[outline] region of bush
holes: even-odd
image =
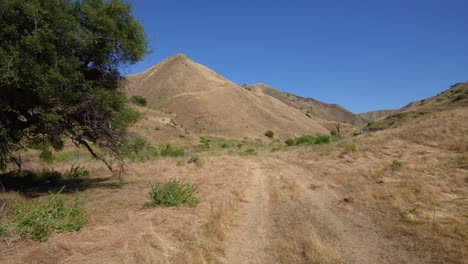
[[[274,132],[270,130],[266,131],[264,135],[270,138],[273,138],[274,134]]]
[[[326,144],[330,143],[331,139],[332,138],[328,135],[318,135],[315,141],[315,144]]]
[[[255,149],[250,148],[241,153],[241,155],[247,156],[245,155],[256,155],[257,153],[255,150]]]
[[[357,145],[355,142],[351,142],[347,144],[346,143],[345,150],[348,152],[356,152],[358,150]]]
[[[294,139],[287,139],[285,142],[286,145],[289,146],[294,146],[296,144],[296,140]]]
[[[73,166],[68,170],[67,170],[63,173],[63,177],[66,178],[72,178],[85,177],[89,175],[89,171],[83,167],[77,166]]]
[[[403,167],[403,162],[399,160],[393,160],[392,163],[392,168],[395,169],[401,169],[399,168]]]
[[[52,163],[54,160],[54,156],[51,151],[47,148],[45,149],[44,149],[40,152],[39,157],[41,160],[47,163]]]
[[[330,130],[330,135],[333,136],[337,136],[337,131],[333,130],[331,132]]]
[[[148,206],[154,206],[152,207],[161,206],[171,207],[178,206],[184,204],[188,206],[195,206],[200,202],[194,195],[197,189],[196,185],[191,184],[178,180],[172,179],[163,183],[158,183],[152,186],[149,193],[150,197],[150,201],[145,204]]]
[[[316,143],[316,137],[312,135],[304,135],[296,139],[296,145],[312,145]]]
[[[229,147],[228,144],[224,143],[221,145],[221,149],[222,147],[224,149]]]
[[[147,106],[147,102],[146,98],[145,98],[142,96],[135,95],[137,96],[132,96],[130,100],[132,103],[140,106]]]
[[[42,205],[39,200],[35,200],[32,205],[21,205],[16,201],[13,207],[16,217],[15,228],[18,233],[23,236],[35,240],[46,240],[53,231],[61,232],[69,232],[78,231],[86,223],[87,218],[83,208],[83,202],[77,198],[70,207],[65,206],[65,202],[62,197],[61,199],[60,192],[51,196],[46,204]]]
[[[172,147],[170,144],[168,144],[160,150],[160,155],[164,157],[181,157],[185,155],[184,151],[183,149],[179,149],[173,148]]]
[[[141,161],[148,160],[158,155],[158,151],[149,143],[144,139],[140,137],[136,137],[125,143],[122,151],[124,157],[134,161]]]

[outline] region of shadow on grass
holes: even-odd
[[[5,191],[13,191],[30,198],[37,197],[50,192],[58,192],[63,187],[62,193],[69,193],[79,191],[83,191],[87,189],[99,188],[112,189],[118,189],[123,185],[119,182],[113,181],[109,178],[64,178],[60,172],[48,170],[40,172],[29,171],[11,172],[4,174],[0,174],[0,181],[3,185]]]

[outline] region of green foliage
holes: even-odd
[[[270,130],[267,131],[263,134],[269,138],[273,138],[274,134],[274,132]]]
[[[47,203],[43,204],[37,198],[31,205],[18,203],[16,201],[13,207],[16,218],[15,223],[15,230],[21,235],[36,240],[47,240],[48,236],[53,232],[69,232],[78,231],[86,223],[87,218],[83,208],[83,203],[80,199],[76,198],[71,206],[66,206],[63,198],[58,194],[52,194]]]
[[[399,169],[403,167],[403,162],[399,160],[393,160],[392,163],[392,168],[395,169]]]
[[[154,206],[152,207],[160,206],[173,207],[178,206],[184,204],[188,206],[196,206],[199,202],[198,198],[194,196],[197,189],[197,186],[186,182],[174,179],[170,179],[164,183],[158,183],[152,186],[149,193],[150,197],[150,201],[145,204],[148,206]]]
[[[247,149],[243,152],[239,154],[245,156],[252,155],[257,155],[257,153],[255,149],[251,148]]]
[[[157,156],[159,151],[154,147],[143,138],[137,136],[127,140],[121,148],[121,152],[123,157],[133,161],[143,161],[148,160]]]
[[[54,160],[54,156],[52,152],[47,148],[45,149],[44,149],[40,152],[39,157],[41,160],[47,163],[52,163]]]
[[[63,178],[68,178],[68,179],[72,178],[85,177],[89,175],[89,171],[86,168],[78,166],[72,166],[70,169],[66,170],[63,174]]]
[[[318,135],[315,141],[315,144],[321,145],[322,144],[327,144],[331,142],[331,136],[329,135]]]
[[[287,139],[285,142],[286,145],[289,146],[294,146],[296,144],[296,140],[294,139]]]
[[[229,147],[230,146],[226,143],[224,143],[221,145],[221,149],[222,147],[224,149]]]
[[[183,149],[174,148],[169,144],[168,143],[165,147],[161,148],[160,153],[161,156],[166,157],[180,157],[185,155],[185,153]]]
[[[333,136],[337,136],[337,131],[333,130],[331,132],[330,130],[330,135]]]
[[[312,145],[316,143],[317,138],[315,136],[311,135],[303,135],[296,139],[296,145]]]
[[[348,152],[356,152],[358,149],[357,144],[354,142],[350,142],[345,145],[345,150]]]
[[[132,16],[131,5],[118,0],[92,0],[74,1],[58,0],[40,1],[18,0],[1,0],[0,22],[0,170],[5,169],[13,152],[24,147],[37,138],[45,139],[54,149],[60,149],[63,145],[62,137],[70,137],[80,144],[88,142],[100,142],[100,147],[114,154],[127,127],[138,119],[138,114],[127,106],[128,99],[119,89],[122,84],[122,76],[120,70],[123,66],[136,63],[147,53],[146,37],[140,24]]]
[[[92,157],[89,153],[79,149],[76,149],[72,150],[59,152],[55,154],[54,162],[76,162],[80,160],[87,161],[91,160],[93,158]]]
[[[467,98],[467,94],[459,94],[451,101],[454,102],[455,102],[463,100],[463,99]]]
[[[135,95],[130,98],[130,101],[134,104],[141,106],[147,106],[147,102],[146,98],[145,98],[142,96]]]

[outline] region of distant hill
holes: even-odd
[[[310,118],[297,108],[291,107],[283,102],[265,93],[259,93],[238,85],[226,79],[209,68],[194,62],[184,55],[179,54],[165,60],[141,73],[133,75],[127,77],[126,92],[130,95],[138,95],[143,96],[147,99],[149,108],[157,112],[163,113],[171,118],[171,124],[178,127],[178,131],[184,131],[189,134],[218,136],[238,138],[264,138],[265,131],[270,130],[274,131],[275,137],[284,138],[305,134],[328,133],[327,129],[320,124],[320,120],[314,116]]]
[[[423,116],[432,115],[441,112],[456,109],[463,109],[463,111],[468,111],[468,82],[454,84],[448,89],[432,97],[412,102],[400,109],[392,112],[388,115],[372,121],[368,123],[367,128],[376,129],[384,129],[392,127],[397,127],[411,120],[416,120]],[[461,119],[460,122],[464,122]]]
[[[357,115],[364,119],[368,121],[370,121],[378,119],[382,117],[384,117],[397,112],[400,111],[399,109],[397,110],[380,110],[367,112],[359,114]]]
[[[252,90],[260,92],[273,97],[286,104],[302,112],[307,116],[311,118],[318,118],[329,121],[342,122],[357,125],[363,125],[366,121],[361,117],[336,104],[329,104],[310,98],[306,98],[294,95],[289,93],[285,93],[264,84],[255,84],[250,86],[249,86]]]

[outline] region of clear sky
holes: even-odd
[[[356,113],[380,109],[400,108],[411,101],[432,96],[457,82],[468,81],[468,0],[323,0],[319,1],[247,0],[226,1],[218,0],[165,0],[161,1],[139,0],[129,0],[133,3],[134,14],[142,23],[148,36],[153,53],[147,56],[144,61],[129,68],[128,73],[140,72],[164,59],[177,53],[183,53],[195,61],[209,67],[235,83],[265,83],[280,90],[330,103],[337,103]]]

